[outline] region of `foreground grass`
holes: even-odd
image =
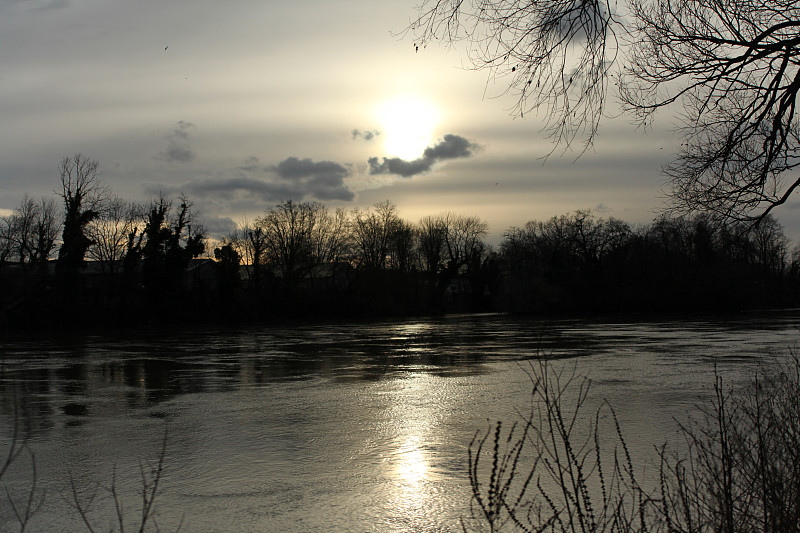
[[[500,421],[484,434],[476,434],[469,448],[469,474],[472,491],[471,520],[462,522],[463,531],[488,531],[634,533],[654,532],[677,533],[790,533],[800,531],[800,360],[793,352],[788,362],[757,372],[747,390],[729,390],[715,371],[714,399],[698,408],[697,422],[679,425],[684,441],[680,452],[663,445],[658,448],[660,465],[656,488],[646,489],[640,484],[613,407],[605,403],[594,412],[585,413],[590,381],[576,376],[574,371],[556,370],[543,360],[531,366],[531,410],[508,429]],[[613,438],[600,438],[601,417],[611,421]]]
[[[168,436],[166,426],[159,455],[153,464],[139,463],[139,500],[129,506],[118,487],[116,471],[112,472],[110,482],[106,485],[99,485],[92,487],[80,487],[71,474],[68,500],[70,505],[88,533],[104,531],[124,533],[131,530],[140,533],[147,531],[161,532],[157,521],[155,504],[164,473]],[[32,519],[44,504],[46,495],[44,491],[39,489],[35,455],[22,432],[19,416],[15,416],[12,438],[0,467],[0,481],[11,467],[27,468],[28,486],[20,493],[13,494],[6,486],[2,495],[13,516],[0,517],[0,524],[4,531],[13,529],[21,533],[27,530]],[[95,519],[98,515],[106,520],[111,515],[116,523],[99,525]],[[183,519],[174,531],[179,532],[183,523]]]

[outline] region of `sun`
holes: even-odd
[[[377,108],[377,116],[384,142],[384,149],[389,157],[398,157],[405,160],[413,160],[419,158],[431,143],[434,129],[439,119],[439,111],[433,103],[421,97],[414,95],[400,95],[382,102]]]

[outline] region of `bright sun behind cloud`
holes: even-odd
[[[404,95],[394,97],[379,104],[377,111],[377,116],[384,141],[384,148],[388,157],[397,157],[407,160],[413,160],[419,158],[423,153],[425,148],[431,144],[434,128],[439,120],[439,112],[435,105],[423,98],[412,95]]]

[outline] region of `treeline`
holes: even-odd
[[[650,224],[635,228],[616,218],[597,219],[589,211],[577,211],[542,222],[531,221],[521,228],[512,228],[506,234],[500,249],[505,275],[504,307],[517,311],[681,312],[692,311],[730,312],[748,308],[797,305],[798,299],[798,281],[800,277],[800,253],[796,247],[792,250],[781,225],[769,215],[757,225],[740,223],[724,225],[704,215],[674,218],[660,217]]]
[[[388,200],[369,209],[333,210],[320,203],[287,201],[270,208],[223,239],[209,240],[188,198],[158,198],[144,205],[117,198],[99,181],[98,163],[78,154],[60,164],[61,199],[25,197],[11,215],[0,218],[0,322],[8,331],[55,326],[69,327],[193,321],[239,321],[324,316],[363,316],[419,314],[455,311],[500,311],[543,313],[730,311],[754,307],[795,305],[799,299],[800,253],[791,249],[781,226],[769,216],[756,226],[718,224],[706,217],[663,218],[636,228],[620,220],[599,218],[584,210],[508,230],[497,250],[485,244],[489,224],[477,217],[448,213],[427,216],[414,223],[402,219]]]

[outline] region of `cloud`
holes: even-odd
[[[216,177],[208,177],[185,182],[179,187],[152,184],[146,187],[147,193],[160,192],[173,193],[178,190],[186,192],[190,197],[218,204],[231,204],[243,201],[257,201],[269,203],[279,202],[291,199],[299,201],[307,199],[351,201],[356,197],[343,181],[351,175],[351,169],[333,161],[314,161],[308,158],[289,157],[276,165],[267,166],[261,164],[257,157],[249,157],[240,165],[221,173]]]
[[[233,233],[236,229],[236,223],[229,217],[206,217],[201,214],[200,218],[207,235],[211,236],[213,238],[222,238]]]
[[[168,146],[157,154],[156,159],[163,160],[169,162],[187,163],[193,160],[196,156],[196,152],[192,150],[189,142],[190,138],[189,131],[196,126],[189,122],[179,121],[174,128],[169,131],[165,136]]]
[[[239,194],[254,196],[268,202],[278,201],[293,197],[294,190],[284,184],[275,184],[261,179],[245,177],[236,177],[224,179],[210,179],[191,181],[183,187],[192,195],[200,197],[214,197],[218,199],[232,200]]]
[[[432,167],[435,161],[423,158],[412,161],[408,161],[398,158],[385,158],[379,163],[378,157],[372,157],[368,159],[369,169],[369,174],[374,175],[389,174],[398,175],[402,177],[411,177],[429,171]]]
[[[380,135],[380,131],[376,130],[368,130],[362,131],[358,129],[353,129],[351,133],[354,141],[360,138],[368,142],[372,140],[377,136]]]
[[[348,201],[354,198],[354,193],[348,189],[343,180],[351,174],[350,169],[338,163],[330,161],[323,161],[315,162],[308,158],[301,159],[294,157],[289,157],[276,166],[267,168],[273,171],[281,178],[290,183],[293,189],[305,196],[309,196],[322,200],[343,200]]]
[[[343,179],[349,174],[349,170],[344,166],[334,162],[328,161],[315,162],[308,158],[301,159],[294,157],[289,157],[273,168],[280,177],[287,179],[298,179],[321,176]]]
[[[179,196],[184,192],[183,187],[170,185],[162,183],[142,183],[142,190],[145,195],[153,199],[163,197],[167,198]]]
[[[24,9],[28,11],[42,11],[62,9],[70,7],[70,0],[10,0],[6,0],[7,3],[20,5]]]
[[[444,160],[470,157],[479,147],[463,137],[453,134],[446,134],[438,144],[426,148],[421,157],[412,161],[407,161],[400,158],[383,158],[381,163],[377,157],[368,158],[369,170],[370,175],[391,174],[398,175],[402,177],[410,177],[430,171],[435,163]]]
[[[243,164],[236,169],[247,172],[251,172],[259,170],[261,166],[259,159],[255,156],[251,156],[243,162]]]
[[[472,151],[478,147],[465,138],[454,134],[447,134],[439,144],[426,148],[423,154],[423,158],[430,158],[438,160],[445,159],[466,158],[472,156]]]

